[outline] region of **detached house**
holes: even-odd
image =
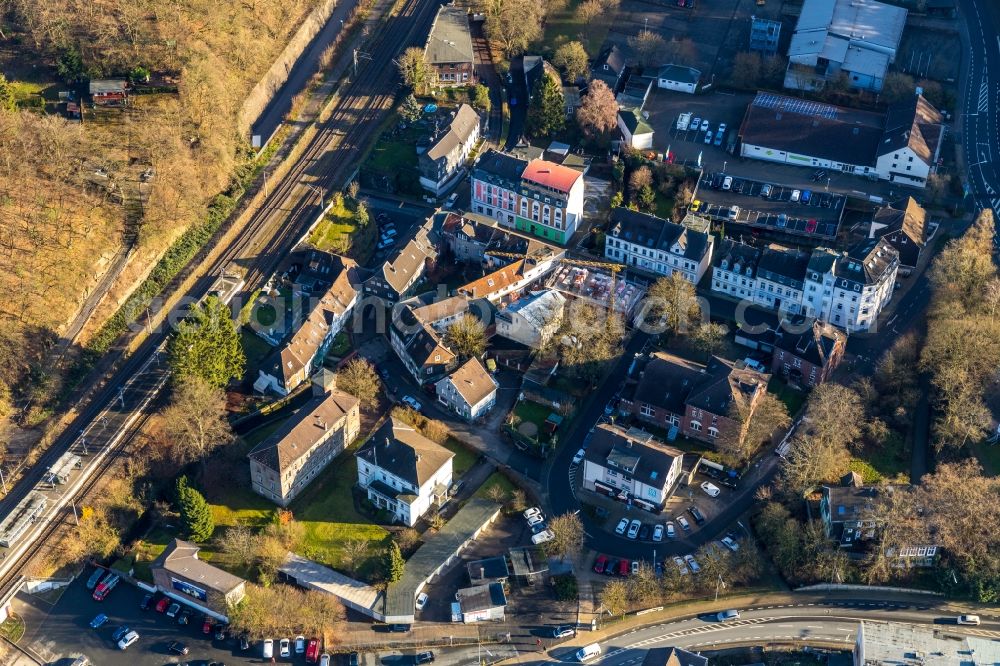
[[[468,105],[462,103],[446,128],[431,138],[430,146],[423,152],[418,154],[418,163],[421,186],[435,196],[439,196],[458,180],[462,173],[461,168],[468,158],[480,135],[480,116]]]
[[[125,106],[128,102],[129,84],[127,80],[121,79],[96,79],[89,82],[89,92],[92,101],[95,106]]]
[[[389,333],[390,343],[394,351],[417,382],[422,384],[435,382],[455,367],[458,358],[443,342],[439,333],[432,325],[417,318],[409,307],[404,306],[395,310]]]
[[[607,44],[600,52],[594,61],[591,71],[591,78],[604,81],[613,92],[617,91],[618,85],[626,71],[626,56],[621,48],[615,44]]]
[[[608,424],[599,424],[594,430],[587,447],[583,465],[583,485],[586,489],[620,499],[628,500],[647,511],[659,512],[673,491],[681,473],[683,452],[663,444],[650,434],[638,429],[627,430]]]
[[[432,508],[446,501],[453,474],[452,460],[454,453],[426,438],[404,422],[389,417],[377,432],[355,453],[358,467],[358,486],[366,492],[368,500],[377,507],[391,513],[396,521],[411,527]]]
[[[437,86],[466,86],[475,83],[474,55],[467,9],[451,5],[439,7],[437,15],[431,27],[425,49],[425,60],[433,74],[433,84]]]
[[[436,383],[437,401],[468,421],[473,421],[489,412],[495,404],[498,384],[479,359],[472,358],[449,375]]]
[[[680,273],[690,282],[697,285],[710,265],[714,243],[714,239],[710,234],[693,230],[652,215],[620,207],[612,209],[609,228],[605,244],[605,258],[660,275],[669,276],[676,272]]]
[[[248,455],[252,488],[257,493],[281,506],[286,506],[332,461],[358,436],[360,430],[359,399],[337,389],[335,375],[323,369],[314,379],[312,397],[303,405],[273,433],[250,451]]]

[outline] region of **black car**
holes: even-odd
[[[189,652],[189,648],[183,642],[177,641],[172,641],[168,646],[169,652],[179,655],[187,655]]]
[[[130,629],[127,625],[121,625],[113,632],[112,636],[112,640],[116,643],[122,639],[125,635],[129,633]]]
[[[153,603],[154,595],[152,594],[146,594],[140,603],[140,609],[144,611],[148,610],[152,607]]]
[[[637,536],[638,540],[648,540],[651,530],[650,526],[644,523],[643,523],[640,528]]]
[[[226,639],[226,635],[227,625],[221,623],[216,625],[214,634],[215,640],[219,641],[223,641]]]
[[[414,664],[422,664],[434,662],[435,659],[433,651],[426,651],[418,653],[414,656]]]
[[[185,609],[177,617],[177,623],[180,625],[187,625],[190,621],[191,613],[189,610]]]
[[[691,515],[696,523],[696,524],[701,525],[705,522],[705,518],[698,508],[694,506],[690,506],[688,511]]]
[[[718,480],[719,484],[729,489],[736,490],[738,486],[736,482],[732,478],[725,477]]]
[[[405,633],[410,631],[412,625],[406,624],[386,624],[386,630],[390,632],[397,633]]]

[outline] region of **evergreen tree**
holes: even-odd
[[[543,73],[533,87],[531,100],[528,111],[527,121],[529,133],[536,137],[546,137],[562,129],[565,123],[565,101],[561,87],[558,81],[547,73]]]
[[[203,305],[194,307],[188,317],[178,325],[176,334],[172,338],[169,345],[169,361],[176,378],[181,379],[190,376],[198,376],[214,386],[224,387],[230,380],[242,377],[246,361],[239,335],[228,306],[213,295],[205,300]]]
[[[414,122],[420,118],[423,112],[423,108],[412,93],[410,93],[405,98],[400,108],[400,115],[406,120],[410,122]]]
[[[390,583],[400,580],[404,573],[405,563],[398,544],[393,540],[387,549],[385,562],[387,579]]]
[[[201,493],[190,486],[186,477],[182,475],[177,482],[177,503],[186,534],[192,541],[201,542],[207,541],[212,535],[214,531],[214,520],[210,508]]]

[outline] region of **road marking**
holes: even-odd
[[[985,112],[988,110],[989,102],[989,90],[988,81],[984,78],[981,84],[980,93],[978,103],[978,112]]]

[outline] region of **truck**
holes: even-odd
[[[676,125],[676,129],[680,131],[684,131],[688,130],[692,117],[692,113],[689,112],[685,113],[681,113],[678,118]]]

